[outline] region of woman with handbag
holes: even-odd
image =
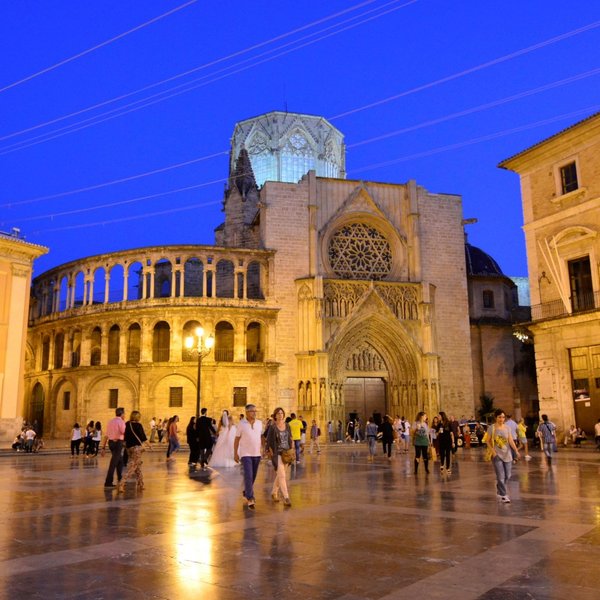
[[[118,485],[118,492],[124,492],[126,481],[135,476],[137,483],[137,489],[144,490],[143,476],[141,468],[143,463],[142,458],[142,454],[144,450],[144,446],[151,448],[141,423],[141,415],[139,411],[131,411],[130,420],[126,423],[124,439],[126,450],[129,456],[127,470]]]
[[[272,490],[272,498],[274,502],[279,502],[279,491],[283,497],[283,502],[286,507],[290,507],[291,503],[287,487],[286,472],[286,465],[295,461],[295,454],[293,446],[291,430],[289,424],[285,422],[285,413],[282,407],[277,407],[273,414],[273,422],[269,428],[266,443],[267,449],[275,471],[275,478]]]
[[[512,449],[517,457],[519,457],[519,452],[513,439],[511,431],[505,422],[507,417],[502,409],[497,409],[494,414],[495,416],[495,422],[487,432],[487,446],[496,475],[497,499],[504,503],[510,503],[511,501],[508,495],[506,486],[511,474],[513,459]]]

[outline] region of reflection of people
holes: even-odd
[[[600,451],[600,419],[598,419],[594,429],[595,435],[596,449]]]
[[[222,414],[218,428],[218,437],[209,461],[209,466],[214,467],[233,467],[236,463],[234,459],[234,446],[237,429],[233,423],[233,419],[225,409]]]
[[[256,418],[256,407],[252,403],[245,406],[246,418],[241,420],[238,425],[234,445],[234,461],[242,463],[244,478],[244,488],[243,495],[249,509],[254,509],[255,505],[254,489],[253,488],[261,458],[262,422]]]

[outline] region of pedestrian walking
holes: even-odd
[[[190,420],[186,429],[186,440],[188,444],[189,448],[189,453],[188,466],[195,466],[198,461],[199,449],[197,438],[196,429],[196,417],[192,416]]]
[[[266,442],[268,452],[275,470],[275,478],[272,490],[272,498],[274,502],[279,502],[279,494],[281,493],[285,507],[291,507],[291,503],[288,492],[286,474],[286,466],[293,460],[294,452],[292,445],[292,433],[289,424],[285,422],[285,413],[282,407],[277,407],[273,414],[273,421],[269,429]]]
[[[201,408],[201,415],[196,423],[196,435],[199,452],[199,461],[202,469],[205,469],[209,461],[215,438],[217,434],[216,430],[213,424],[213,419],[208,417],[207,417],[207,408]]]
[[[439,414],[439,421],[436,427],[436,435],[438,442],[440,461],[440,472],[443,473],[451,474],[451,460],[452,450],[455,444],[454,435],[451,428],[451,424],[445,412],[441,411]]]
[[[71,435],[71,456],[80,455],[80,447],[82,439],[82,434],[80,426],[78,423],[75,423],[72,430]]]
[[[292,432],[292,439],[293,439],[296,457],[296,463],[299,464],[300,462],[301,451],[302,427],[302,421],[296,417],[295,413],[291,413],[290,416],[291,418],[289,422],[290,428]]]
[[[385,415],[383,421],[379,427],[379,433],[381,433],[381,440],[383,444],[383,450],[384,456],[386,453],[389,461],[391,461],[392,445],[394,441],[394,432],[392,422],[392,420],[389,415]]]
[[[320,428],[318,426],[315,419],[313,419],[311,424],[310,431],[310,444],[309,453],[313,454],[312,453],[313,449],[313,444],[316,448],[317,454],[320,454],[321,451],[319,443],[319,438],[321,434]]]
[[[368,418],[365,430],[366,439],[368,446],[368,461],[372,462],[376,453],[376,449],[378,428],[377,424],[370,418]]]
[[[255,509],[254,483],[261,460],[261,450],[262,422],[256,418],[256,407],[252,403],[245,406],[245,419],[241,419],[238,425],[234,445],[234,460],[238,463],[242,464],[244,479],[244,485],[243,496],[249,509]]]
[[[120,482],[118,486],[118,492],[124,492],[127,479],[136,478],[136,486],[138,490],[143,490],[144,486],[142,470],[142,454],[146,448],[151,449],[141,422],[141,413],[138,411],[132,411],[130,418],[125,427],[125,435],[124,440],[127,452],[129,456],[127,470]]]
[[[178,427],[179,417],[175,414],[168,422],[167,428],[168,434],[168,438],[167,461],[173,461],[176,459],[172,456],[179,450],[180,446],[178,432]]]
[[[487,438],[487,443],[489,451],[491,455],[491,461],[495,471],[497,495],[498,500],[504,503],[510,503],[511,501],[507,493],[507,484],[511,476],[513,456],[519,457],[519,452],[513,439],[512,432],[510,428],[506,425],[506,417],[503,409],[497,409],[494,414],[495,416],[495,422],[488,431]]]
[[[537,432],[541,442],[543,451],[547,459],[547,464],[552,465],[552,453],[556,451],[556,426],[551,422],[546,414],[542,414],[542,422],[539,426]]]
[[[413,442],[415,449],[415,454],[414,465],[415,475],[418,474],[419,460],[420,458],[424,465],[425,472],[429,475],[429,469],[428,464],[429,460],[428,456],[429,438],[430,431],[427,422],[427,416],[425,412],[421,411],[417,415],[412,429],[413,433]]]
[[[115,417],[108,422],[101,454],[103,457],[105,453],[107,442],[111,453],[111,458],[105,480],[105,488],[115,488],[116,486],[113,481],[116,469],[118,482],[122,479],[123,461],[123,451],[125,428],[125,422],[124,417],[125,409],[119,406],[115,411]]]

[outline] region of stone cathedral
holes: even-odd
[[[47,437],[65,436],[75,421],[109,420],[117,405],[142,411],[143,421],[178,414],[183,424],[196,412],[197,356],[184,341],[200,324],[216,343],[202,364],[201,401],[213,416],[225,408],[237,414],[248,401],[258,405],[261,418],[265,419],[277,405],[318,420],[322,427],[329,420],[396,414],[413,418],[418,410],[471,415],[478,400],[474,396],[468,287],[461,197],[429,192],[414,181],[401,184],[346,179],[344,135],[322,117],[282,112],[273,112],[237,123],[231,142],[230,180],[223,200],[225,219],[215,230],[215,245],[178,245],[141,248],[78,259],[50,270],[33,280],[26,360],[26,414],[41,423]]]

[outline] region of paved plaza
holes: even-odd
[[[132,482],[124,495],[102,487],[109,458],[72,458],[67,454],[4,454],[0,459],[2,481],[0,598],[145,599],[205,598],[217,599],[397,599],[558,599],[597,600],[600,596],[600,453],[584,449],[561,450],[550,469],[536,451],[533,460],[516,465],[510,487],[512,504],[497,503],[492,470],[479,449],[460,450],[451,476],[441,476],[436,463],[430,475],[413,473],[412,456],[397,455],[391,463],[381,456],[372,464],[367,462],[364,444],[327,446],[320,455],[310,455],[291,470],[291,509],[270,501],[272,466],[263,461],[257,482],[257,504],[254,512],[242,506],[240,470],[224,468],[209,486],[188,476],[187,453],[182,450],[175,463],[165,463],[164,449],[144,454],[145,491],[137,492]]]

